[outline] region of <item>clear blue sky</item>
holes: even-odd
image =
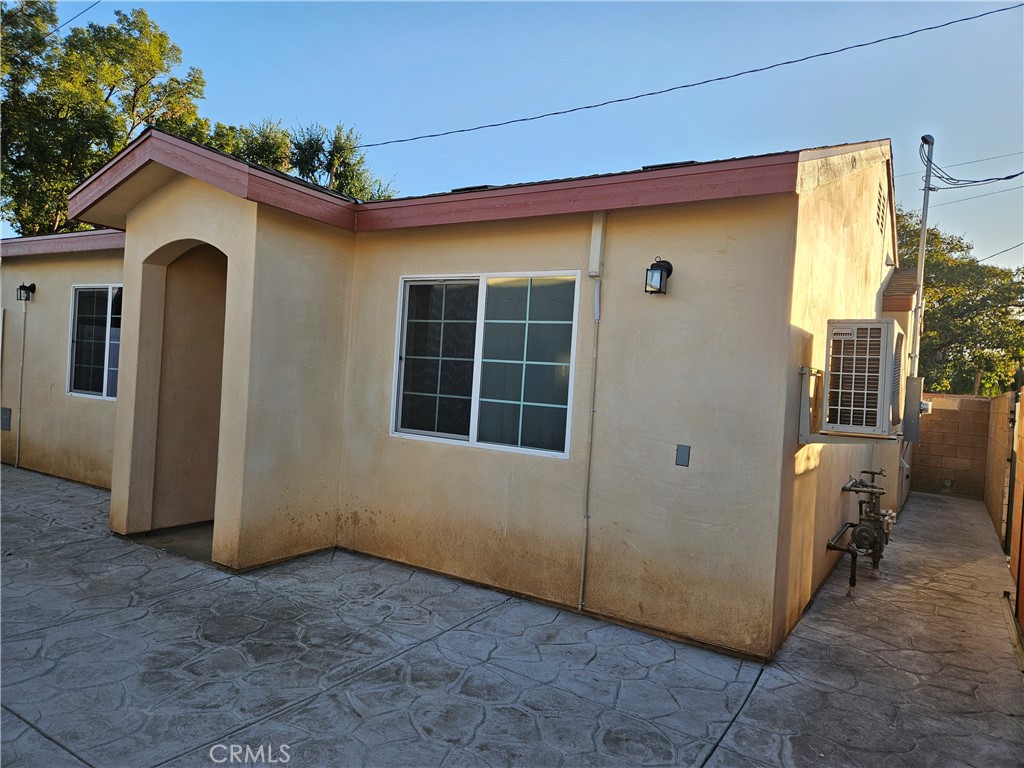
[[[203,69],[207,82],[203,116],[236,125],[271,117],[291,126],[316,122],[354,126],[369,143],[536,114],[678,85],[880,38],[1015,4],[1007,3],[610,3],[392,3],[116,2],[105,0],[71,24],[112,23],[115,10],[142,6],[182,49],[185,64]],[[532,123],[366,150],[372,168],[408,196],[465,186],[516,182],[618,171],[669,161],[715,159],[890,137],[894,146],[897,198],[907,208],[921,207],[920,135],[935,135],[935,162],[946,167],[1001,155],[1009,156],[948,169],[959,178],[1002,176],[1024,169],[1024,8],[940,30],[730,81]],[[985,187],[934,193],[929,223],[971,239],[979,259],[1024,241],[1024,178]],[[1024,265],[1024,247],[990,260],[1005,267]],[[61,22],[83,10],[89,2],[60,2]]]

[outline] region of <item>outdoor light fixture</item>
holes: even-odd
[[[657,258],[646,271],[646,279],[645,292],[649,294],[665,294],[666,292],[668,279],[672,273],[673,269],[671,262]]]
[[[27,285],[23,283],[17,288],[17,301],[31,301],[32,296],[36,290],[36,284],[34,283]]]

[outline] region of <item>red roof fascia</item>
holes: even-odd
[[[794,152],[639,171],[398,200],[355,203],[281,175],[271,173],[214,150],[150,129],[73,192],[69,201],[69,217],[87,220],[88,210],[148,164],[155,163],[204,182],[242,198],[278,208],[355,232],[597,211],[795,192],[800,152]]]
[[[303,216],[351,230],[355,227],[355,205],[330,194],[253,167],[244,162],[155,130],[148,130],[70,194],[69,201],[69,217],[76,220],[87,214],[88,209],[112,192],[115,188],[152,162],[204,182],[241,198],[270,205]]]
[[[117,230],[94,230],[88,231],[19,238],[4,239],[0,248],[0,257],[6,258],[26,256],[92,252],[106,250],[114,250],[123,251],[125,243],[125,233]]]
[[[915,296],[884,296],[882,310],[888,312],[908,312],[914,309]]]
[[[546,215],[587,212],[790,192],[795,191],[799,153],[706,163],[696,165],[477,191],[393,201],[378,201],[361,204],[357,210],[357,232],[431,225],[487,221]]]

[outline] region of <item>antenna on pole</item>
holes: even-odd
[[[917,284],[914,312],[914,327],[912,343],[911,360],[912,367],[911,376],[917,377],[919,369],[920,341],[921,337],[924,305],[923,294],[925,256],[927,235],[927,224],[929,197],[931,190],[932,162],[934,146],[934,138],[927,134],[921,137],[922,145],[927,147],[926,151],[923,206],[920,223],[920,238],[916,280]]]

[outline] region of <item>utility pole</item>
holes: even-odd
[[[934,146],[934,138],[927,134],[921,137],[922,144],[926,146],[926,164],[924,184],[924,194],[921,221],[919,252],[917,264],[917,287],[914,311],[914,327],[912,343],[911,359],[912,367],[911,376],[917,377],[919,369],[920,341],[922,332],[924,267],[927,235],[927,224],[929,197],[931,189],[932,161]]]

